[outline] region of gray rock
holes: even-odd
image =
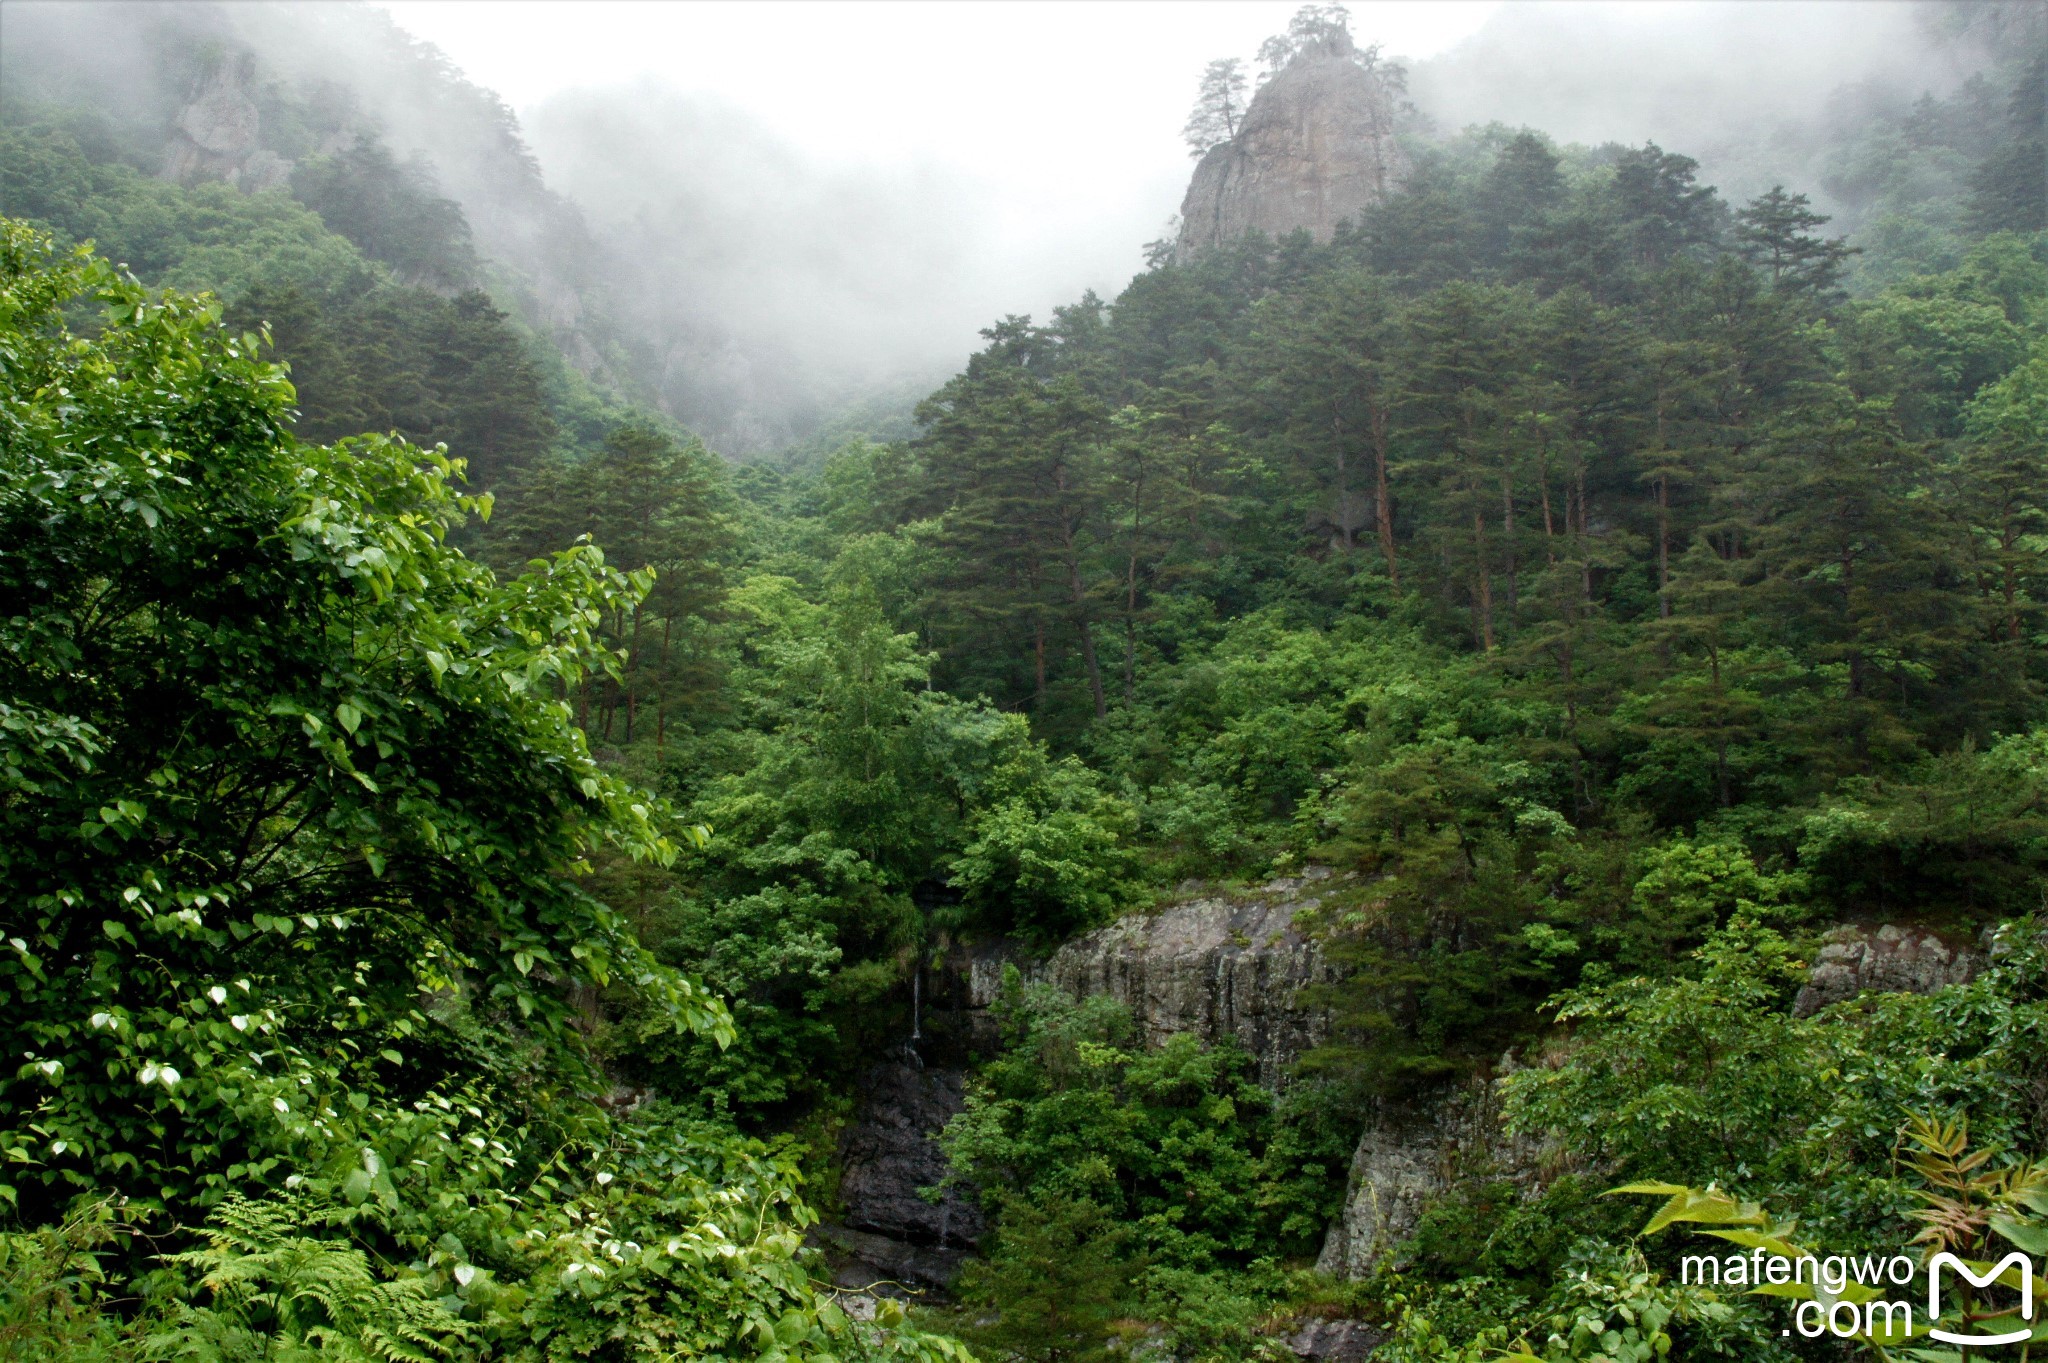
[[[967,1006],[974,1009],[987,1009],[1000,998],[1005,970],[1015,964],[1028,981],[1042,973],[1042,963],[1035,962],[1005,938],[993,942],[976,944],[965,951],[958,970],[965,984]]]
[[[1395,143],[1393,95],[1382,78],[1362,66],[1348,37],[1309,45],[1260,89],[1251,102],[1236,137],[1211,149],[1198,163],[1182,205],[1176,256],[1183,261],[1256,230],[1276,239],[1303,228],[1319,241],[1329,241],[1340,221],[1357,220],[1366,209],[1385,200],[1407,174],[1407,161]]]
[[[213,64],[175,120],[165,150],[161,178],[181,183],[220,179],[249,191],[277,188],[288,182],[292,163],[259,146],[260,118],[251,94],[255,77],[253,54],[245,51],[221,57]]]
[[[1367,1358],[1388,1335],[1383,1328],[1355,1320],[1315,1320],[1302,1325],[1287,1341],[1288,1348],[1299,1357],[1323,1363],[1358,1363]]]
[[[839,1189],[847,1227],[915,1245],[966,1248],[977,1243],[984,1230],[983,1216],[974,1202],[952,1187],[937,1202],[927,1201],[918,1190],[942,1184],[951,1170],[935,1136],[964,1105],[965,1075],[954,1069],[922,1069],[906,1061],[887,1061],[868,1071],[861,1106],[841,1142],[842,1175]]]
[[[1792,1007],[1795,1016],[1805,1017],[1866,992],[1929,993],[1949,985],[1967,983],[1976,977],[1985,962],[1982,953],[1967,947],[1952,947],[1931,933],[1887,924],[1873,932],[1855,925],[1844,925],[1831,931]]]
[[[923,1295],[930,1290],[943,1291],[955,1281],[968,1252],[962,1249],[915,1245],[886,1236],[863,1232],[841,1225],[824,1224],[814,1227],[806,1239],[825,1251],[833,1266],[833,1284],[856,1294],[898,1297]]]
[[[1458,1181],[1505,1180],[1530,1197],[1540,1190],[1544,1151],[1536,1141],[1511,1139],[1502,1128],[1495,1082],[1478,1079],[1415,1106],[1388,1110],[1363,1133],[1353,1156],[1343,1208],[1328,1230],[1316,1267],[1323,1272],[1356,1281],[1368,1275],[1377,1262],[1413,1233],[1428,1204]]]
[[[1203,898],[1174,905],[1152,915],[1131,915],[1062,946],[1044,966],[1044,978],[1076,998],[1108,993],[1127,1004],[1147,1045],[1178,1032],[1194,1032],[1208,1042],[1232,1035],[1255,1060],[1260,1084],[1278,1090],[1294,1060],[1328,1035],[1324,1013],[1300,1005],[1301,989],[1335,978],[1320,949],[1295,926],[1296,915],[1321,903],[1312,888],[1327,883],[1330,872],[1313,867],[1299,877],[1276,880],[1245,896]],[[999,983],[1000,965],[991,967]]]

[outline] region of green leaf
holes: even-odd
[[[1715,1188],[1700,1190],[1684,1186],[1655,1183],[1635,1183],[1610,1190],[1610,1195],[1622,1193],[1668,1195],[1668,1200],[1638,1234],[1653,1234],[1675,1223],[1688,1222],[1713,1225],[1754,1224],[1766,1222],[1767,1218],[1758,1204],[1739,1202]]]
[[[1991,1229],[2016,1247],[2035,1257],[2048,1257],[2048,1226],[2037,1223],[2017,1221],[2006,1217],[1993,1217],[1990,1223]]]

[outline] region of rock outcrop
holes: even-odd
[[[1517,1187],[1526,1198],[1540,1192],[1548,1173],[1571,1162],[1565,1152],[1547,1149],[1538,1140],[1510,1138],[1502,1128],[1495,1082],[1477,1079],[1434,1100],[1388,1113],[1365,1130],[1354,1153],[1342,1212],[1329,1228],[1316,1267],[1341,1278],[1360,1279],[1413,1232],[1427,1206],[1456,1183],[1499,1180]],[[1925,993],[1972,980],[1981,971],[1992,948],[1987,940],[1976,949],[1949,944],[1933,933],[1888,925],[1874,929],[1847,925],[1832,930],[1792,1008],[1801,1017],[1869,991]]]
[[[1075,997],[1110,994],[1127,1004],[1145,1041],[1152,1045],[1177,1032],[1194,1032],[1209,1042],[1232,1035],[1256,1062],[1259,1082],[1274,1090],[1284,1085],[1290,1064],[1326,1037],[1327,1021],[1323,1013],[1303,1006],[1298,997],[1303,988],[1335,978],[1318,947],[1296,927],[1295,916],[1318,905],[1333,882],[1328,871],[1315,867],[1299,877],[1278,879],[1244,896],[1199,898],[1147,915],[1131,915],[1063,945],[1043,967],[1043,978]]]
[[[1363,1279],[1378,1261],[1413,1232],[1429,1203],[1456,1182],[1493,1179],[1511,1183],[1530,1196],[1540,1190],[1544,1151],[1537,1141],[1511,1139],[1503,1131],[1495,1083],[1482,1078],[1443,1093],[1436,1101],[1389,1113],[1366,1129],[1354,1153],[1343,1208],[1326,1233],[1316,1268],[1341,1278]]]
[[[1318,241],[1328,241],[1341,221],[1356,221],[1366,209],[1385,200],[1406,175],[1407,161],[1394,141],[1394,104],[1384,77],[1362,64],[1349,36],[1334,34],[1303,47],[1253,98],[1235,137],[1209,150],[1198,163],[1182,205],[1176,258],[1184,263],[1204,251],[1256,231],[1278,238],[1304,228]]]
[[[873,1066],[863,1081],[862,1102],[840,1143],[842,1223],[815,1226],[809,1239],[825,1251],[838,1287],[897,1296],[947,1288],[986,1228],[981,1209],[955,1185],[929,1201],[921,1190],[941,1186],[951,1169],[935,1136],[964,1105],[966,1077],[961,1069],[922,1066],[907,1054]]]
[[[841,1145],[840,1199],[846,1209],[845,1222],[849,1228],[917,1245],[970,1249],[985,1229],[979,1207],[952,1188],[935,1201],[928,1201],[919,1190],[940,1185],[951,1170],[935,1136],[965,1104],[965,1074],[957,1069],[923,1069],[907,1060],[880,1063],[870,1070],[864,1083],[862,1104]]]
[[[1286,1341],[1289,1349],[1298,1357],[1320,1363],[1357,1363],[1368,1358],[1388,1334],[1384,1328],[1361,1321],[1348,1319],[1330,1320],[1317,1319],[1301,1325]]]
[[[885,1236],[857,1231],[841,1225],[819,1225],[808,1236],[811,1243],[826,1253],[834,1286],[871,1297],[919,1298],[943,1291],[956,1279],[969,1252],[963,1249],[918,1245]],[[860,1300],[858,1295],[847,1299],[848,1303]]]
[[[1795,1016],[1804,1017],[1867,992],[1930,993],[1945,986],[1973,981],[1985,962],[1979,951],[1949,945],[1931,933],[1887,924],[1874,931],[1846,924],[1831,931],[1792,1007]]]
[[[254,79],[254,55],[246,51],[222,57],[212,66],[174,122],[164,154],[161,178],[181,183],[218,179],[248,191],[276,188],[288,182],[293,164],[260,145],[260,116],[252,95]]]

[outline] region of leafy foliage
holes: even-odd
[[[1679,148],[1560,146],[1533,129],[1404,130],[1413,173],[1329,242],[1250,240],[1154,264],[1119,294],[1000,324],[891,445],[857,441],[813,468],[735,470],[605,387],[632,357],[579,344],[574,365],[499,309],[542,315],[517,261],[486,260],[428,172],[278,90],[260,91],[268,137],[297,161],[289,193],[164,183],[92,119],[12,106],[0,150],[5,209],[128,262],[132,278],[10,227],[0,282],[0,645],[10,666],[0,704],[0,1017],[26,1053],[0,1086],[8,1340],[93,1357],[961,1357],[895,1311],[856,1323],[810,1281],[795,1169],[822,1163],[858,1071],[899,1038],[935,956],[998,934],[1046,949],[1180,882],[1332,867],[1307,927],[1341,978],[1298,1002],[1325,1011],[1330,1036],[1276,1099],[1229,1044],[1141,1043],[1117,1009],[1011,989],[1003,1043],[946,1140],[998,1221],[952,1323],[997,1355],[1262,1357],[1305,1311],[1384,1325],[1384,1358],[1794,1357],[1753,1304],[1673,1285],[1662,1241],[1631,1241],[1607,1177],[1648,1179],[1747,1236],[1752,1201],[1796,1214],[1815,1245],[1852,1246],[1908,1213],[1975,1253],[2023,1201],[1975,1152],[2042,1148],[2041,947],[2018,926],[1974,985],[1793,1017],[1787,1007],[1826,921],[1876,916],[1960,941],[2039,903],[2048,255],[2040,229],[2038,29],[2023,15],[1984,75],[1910,109],[1850,91],[1816,164],[1857,248],[1790,186],[1728,204]],[[1540,1193],[1482,1171],[1434,1201],[1393,1265],[1343,1287],[1307,1275],[1365,1117],[1514,1053],[1508,1119],[1549,1161]],[[1309,6],[1263,56],[1349,55],[1398,93],[1400,72],[1351,42],[1341,6]],[[540,255],[587,281],[596,249],[522,163]],[[1216,63],[1187,132],[1198,153],[1237,135],[1244,77]],[[440,66],[430,84],[516,161],[508,114]],[[1970,1112],[1977,1146],[1941,1118],[1904,1131],[1918,1165],[1894,1161],[1901,1112]],[[72,1196],[129,1201],[66,1220]],[[291,378],[259,360],[265,323]]]
[[[6,1238],[8,1330],[79,1357],[299,1358],[646,1357],[656,1352],[965,1357],[949,1340],[855,1324],[814,1290],[797,1254],[805,1220],[791,1166],[724,1128],[612,1123],[577,1095],[593,1080],[575,996],[601,987],[630,991],[645,1028],[731,1040],[726,1009],[647,952],[624,917],[577,883],[604,854],[660,866],[704,833],[594,761],[561,693],[620,664],[595,638],[602,617],[635,607],[650,579],[609,569],[592,545],[569,547],[505,582],[446,543],[451,528],[490,503],[455,492],[448,458],[378,437],[327,449],[299,444],[285,426],[291,387],[205,300],[151,292],[97,260],[9,222],[0,241],[0,515],[15,549],[6,560],[8,689],[0,707],[0,871],[10,907],[0,1006],[28,1054],[0,1087],[0,1140],[14,1174],[3,1195],[30,1223],[55,1221],[68,1192],[120,1193],[125,1214],[209,1215],[203,1245],[164,1257],[144,1342],[98,1315],[102,1223]],[[101,317],[89,338],[66,328],[67,311],[91,304]],[[124,1232],[111,1256],[130,1271],[140,1247]],[[187,1271],[210,1301],[179,1299]]]

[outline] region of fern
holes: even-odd
[[[443,1307],[420,1278],[379,1279],[362,1251],[342,1241],[309,1237],[303,1204],[235,1199],[218,1208],[205,1232],[206,1247],[167,1257],[167,1262],[200,1271],[200,1285],[214,1295],[211,1307],[185,1307],[168,1330],[149,1339],[151,1350],[184,1363],[290,1363],[315,1359],[340,1363],[440,1363],[473,1353],[474,1333],[469,1325]]]
[[[97,1253],[129,1227],[117,1221],[112,1201],[101,1201],[77,1211],[61,1225],[23,1233],[0,1233],[0,1358],[45,1360],[49,1363],[112,1363],[130,1357],[131,1336],[102,1312],[104,1281]]]

